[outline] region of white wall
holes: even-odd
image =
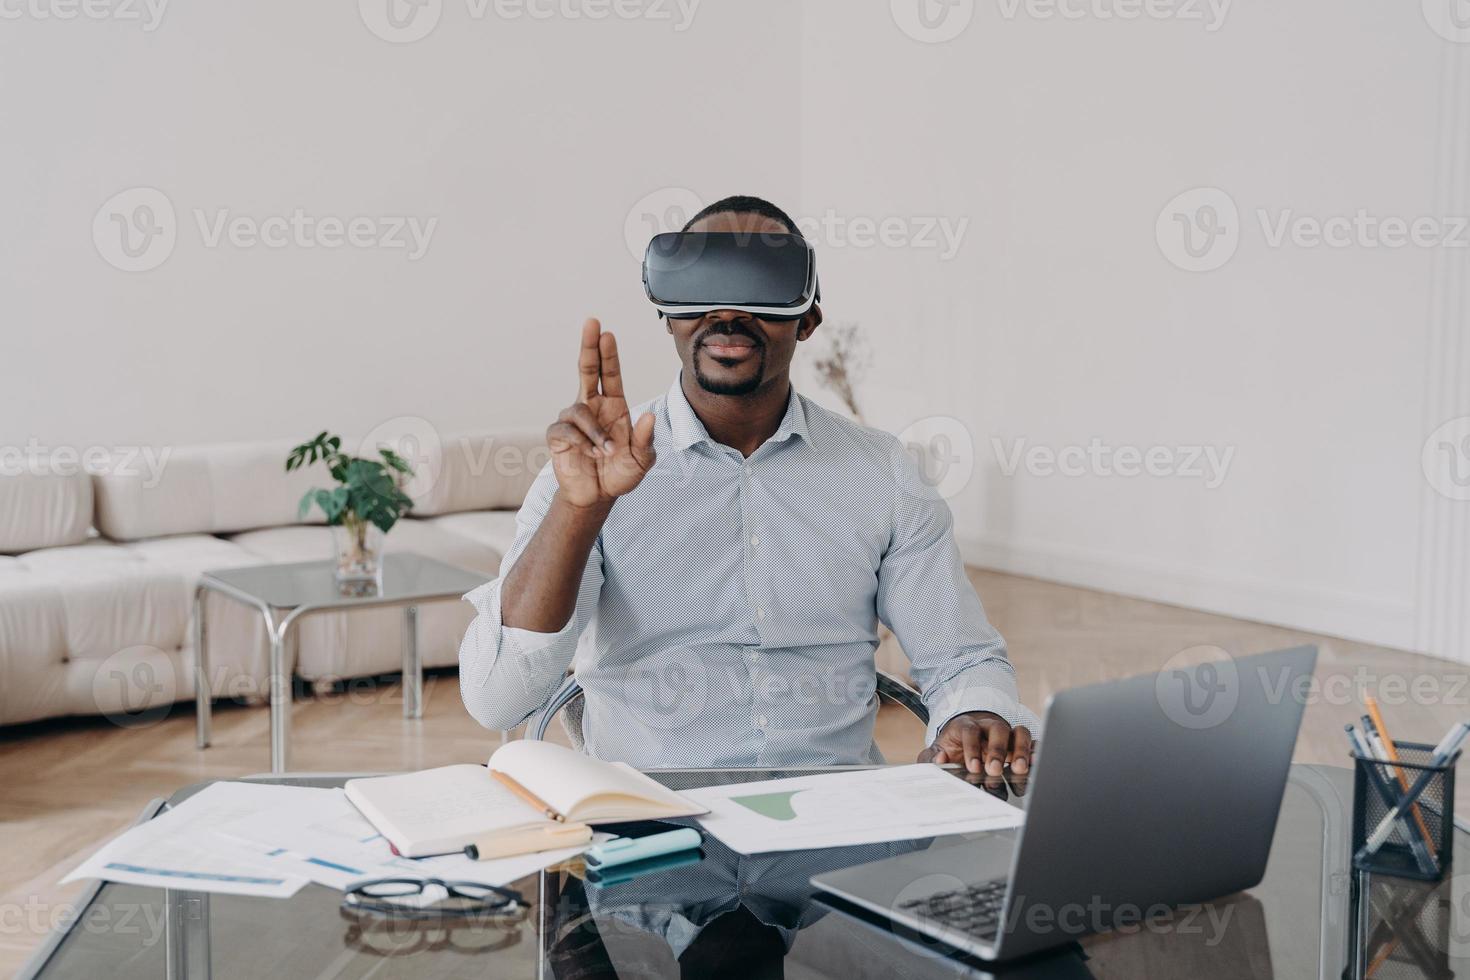
[[[1046,18],[1044,0],[959,1],[974,18],[953,41],[923,44],[897,27],[905,2],[701,0],[686,31],[674,0],[650,6],[671,19],[508,19],[473,0],[428,0],[441,19],[421,41],[389,44],[364,26],[377,4],[257,2],[167,5],[155,30],[120,20],[7,18],[0,33],[0,187],[0,444],[79,448],[294,436],[326,426],[360,433],[393,416],[423,416],[442,429],[543,425],[571,395],[575,329],[591,313],[619,332],[634,397],[660,392],[677,366],[669,342],[645,304],[627,242],[723,193],[759,192],[816,220],[828,319],[860,321],[876,357],[860,393],[869,421],[897,430],[925,417],[950,416],[973,446],[974,473],[952,500],[968,556],[985,565],[1465,658],[1470,507],[1427,488],[1418,461],[1429,430],[1467,413],[1464,255],[1440,249],[1268,248],[1255,214],[1466,214],[1467,51],[1430,31],[1417,4],[1231,4],[1217,31],[1198,21],[1098,19],[1109,0],[1068,0],[1081,19]],[[402,216],[438,221],[422,259],[397,250],[206,246],[195,215],[279,216],[299,207],[315,217]],[[1225,479],[1002,474],[993,443],[1058,450],[1096,440],[1110,446],[1197,445],[1233,452]],[[1241,211],[1239,250],[1215,272],[1183,272],[1160,251],[1154,222],[1174,194],[1206,185],[1225,189]],[[93,219],[110,197],[135,186],[161,189],[177,214],[177,241],[161,266],[141,273],[114,269],[94,242]],[[852,244],[857,223],[888,220],[916,235],[933,219],[962,232],[958,249]]]
[[[964,245],[951,261],[912,247],[829,250],[822,256],[829,317],[859,319],[879,350],[867,389],[875,422],[896,429],[927,413],[953,414],[974,437],[976,476],[952,501],[968,556],[983,565],[1463,658],[1463,633],[1430,642],[1414,622],[1427,597],[1421,577],[1421,447],[1429,430],[1424,385],[1437,343],[1426,328],[1437,249],[1268,248],[1255,213],[1418,215],[1440,214],[1436,170],[1447,100],[1470,103],[1460,85],[1441,91],[1447,64],[1464,62],[1464,50],[1432,32],[1415,4],[1236,4],[1216,31],[1182,20],[1047,19],[1044,7],[980,2],[962,35],[944,44],[921,43],[898,31],[887,9],[823,0],[806,5],[803,137],[803,209],[879,218],[942,215],[971,222]],[[1003,474],[993,446],[1086,447],[1094,437],[1109,446],[1210,446],[1235,452],[1218,488],[1188,478]],[[1242,215],[1238,251],[1217,271],[1186,272],[1167,260],[1154,234],[1157,215],[1177,193],[1205,185],[1227,190]],[[1439,599],[1453,620],[1464,592]],[[1118,5],[1071,3],[1086,12]]]
[[[0,133],[0,293],[5,351],[0,358],[0,442],[38,440],[43,446],[163,444],[312,434],[325,425],[358,433],[396,415],[419,415],[448,430],[494,425],[544,426],[575,393],[575,348],[582,318],[597,314],[621,336],[632,394],[648,397],[665,389],[678,366],[671,345],[642,295],[638,262],[624,242],[632,212],[681,199],[668,192],[641,206],[649,193],[685,186],[707,199],[741,191],[791,200],[799,184],[799,10],[781,0],[698,2],[691,26],[681,32],[674,0],[632,4],[674,19],[508,20],[469,0],[445,0],[433,33],[413,43],[387,43],[368,30],[356,4],[253,0],[249,3],[173,3],[151,33],[135,23],[25,18],[0,21]],[[423,258],[408,262],[403,250],[205,247],[192,211],[226,209],[260,219],[299,207],[316,216],[403,215],[439,219]],[[94,214],[114,193],[139,185],[161,189],[176,208],[179,234],[171,256],[153,271],[125,273],[104,262],[91,236]]]

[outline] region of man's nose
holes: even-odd
[[[751,319],[751,314],[737,309],[721,309],[712,311],[706,314],[707,319],[714,321],[725,322],[730,322],[738,320],[746,320]]]

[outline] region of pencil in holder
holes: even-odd
[[[1352,840],[1353,868],[1364,871],[1437,882],[1452,864],[1454,779],[1459,752],[1440,765],[1433,762],[1434,745],[1400,742],[1397,746],[1399,761],[1394,762],[1354,755],[1354,783]]]

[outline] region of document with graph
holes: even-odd
[[[710,809],[709,814],[696,818],[701,826],[735,851],[750,854],[895,841],[949,834],[1012,828],[1022,824],[1024,812],[935,765],[919,764],[843,772],[827,773],[682,791],[684,797]]]

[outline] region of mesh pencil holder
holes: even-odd
[[[1354,755],[1354,784],[1352,842],[1353,867],[1358,870],[1430,881],[1440,880],[1452,864],[1453,835],[1454,769],[1459,757],[1458,752],[1442,765],[1431,764],[1434,746],[1420,743],[1398,743],[1399,762],[1390,762]],[[1390,824],[1383,822],[1395,814]]]

